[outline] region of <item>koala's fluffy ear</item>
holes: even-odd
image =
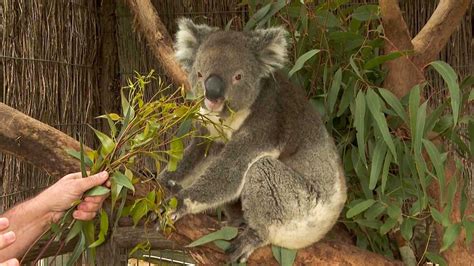
[[[193,21],[187,18],[180,18],[178,21],[178,30],[176,34],[175,52],[175,56],[178,61],[185,71],[190,72],[196,56],[197,51],[199,47],[205,38],[211,33],[219,29],[205,25],[198,25],[193,23]]]
[[[283,68],[287,60],[287,40],[288,32],[282,27],[273,27],[266,29],[259,29],[251,32],[251,42],[252,48],[256,53],[257,57],[264,65],[264,69],[267,75],[272,73],[279,69]]]

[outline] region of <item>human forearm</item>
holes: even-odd
[[[36,197],[18,205],[0,216],[9,219],[10,225],[7,231],[14,231],[17,240],[7,248],[0,250],[0,262],[13,257],[20,258],[28,248],[39,236],[47,230],[52,222],[54,217],[59,215],[50,211],[46,206],[42,205],[42,193]]]

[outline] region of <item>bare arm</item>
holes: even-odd
[[[84,192],[93,187],[105,183],[108,178],[107,172],[103,172],[87,178],[82,178],[80,173],[71,174],[64,177],[56,183],[35,197],[18,205],[1,215],[0,222],[0,263],[11,258],[19,258],[36,239],[49,228],[51,223],[58,221],[66,210],[71,207],[72,203],[81,198]],[[103,196],[96,196],[94,197],[86,197],[78,206],[73,214],[74,218],[81,220],[89,220],[93,219],[100,208],[105,197]],[[5,224],[6,219],[6,226],[1,227],[1,223]]]

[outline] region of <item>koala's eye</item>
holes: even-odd
[[[239,80],[241,80],[242,76],[241,74],[238,74],[233,78],[238,81]]]
[[[197,75],[200,79],[202,76],[203,75],[199,72],[198,71]]]

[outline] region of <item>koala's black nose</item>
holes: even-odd
[[[207,99],[215,101],[219,99],[224,97],[225,84],[223,80],[218,76],[213,74],[208,77],[205,82],[205,86],[206,96]]]

